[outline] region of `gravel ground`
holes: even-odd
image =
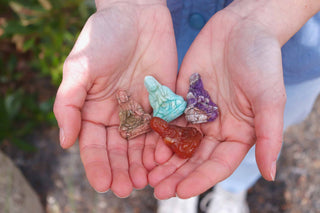
[[[58,131],[55,127],[48,130],[44,130],[40,133],[30,138],[38,149],[38,153],[28,154],[16,150],[9,145],[2,146],[1,149],[8,154],[22,171],[40,197],[42,202],[48,213],[57,213],[61,212],[66,213],[72,212],[81,213],[95,212],[122,213],[151,213],[156,212],[157,203],[153,196],[153,191],[148,186],[145,190],[134,191],[131,196],[125,199],[118,198],[110,192],[103,194],[96,193],[88,184],[80,159],[77,146],[67,150],[62,150],[57,144],[58,138]],[[298,213],[320,213],[320,157],[319,153],[320,149],[320,99],[319,97],[313,111],[306,121],[289,129],[286,133],[284,139],[285,142],[282,150],[282,154],[278,162],[278,169],[276,181],[270,182],[261,179],[249,190],[248,197],[248,202],[252,213],[279,213],[283,212]]]

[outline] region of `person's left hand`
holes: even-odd
[[[276,167],[275,163],[282,143],[283,114],[286,98],[282,74],[281,51],[279,42],[263,25],[258,22],[242,18],[226,8],[212,17],[199,34],[193,43],[185,57],[180,70],[177,83],[177,93],[186,97],[189,85],[189,78],[192,73],[197,72],[201,75],[205,88],[219,108],[220,115],[215,121],[198,126],[204,135],[200,146],[192,158],[187,160],[179,158],[175,155],[168,159],[161,159],[167,162],[153,169],[149,175],[149,183],[155,187],[155,196],[160,199],[166,199],[177,195],[182,198],[188,198],[199,194],[231,175],[238,166],[250,148],[256,143],[256,159],[261,173],[266,180],[274,180]]]

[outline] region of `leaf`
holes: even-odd
[[[38,0],[38,1],[42,6],[43,8],[47,10],[51,10],[52,8],[52,7],[51,3],[47,0]]]
[[[23,49],[22,47],[23,52],[25,52],[32,48],[33,48],[34,44],[35,44],[35,40],[33,39],[28,39],[30,40],[26,40],[23,45]]]
[[[9,118],[13,119],[16,115],[17,116],[21,108],[22,102],[21,100],[22,96],[21,92],[18,91],[18,92],[11,94],[7,95],[5,98],[5,107],[6,111],[8,114]]]
[[[28,31],[28,29],[20,24],[19,22],[15,21],[8,21],[6,25],[5,25],[3,29],[4,29],[4,32],[2,36],[3,37],[11,38],[13,35],[18,34],[26,34]]]
[[[39,108],[41,112],[46,113],[47,113],[53,110],[53,106],[54,100],[55,99],[51,98],[46,101],[44,101],[39,104]]]
[[[35,128],[37,124],[36,121],[32,120],[29,122],[24,122],[22,125],[21,123],[18,129],[17,127],[14,131],[15,134],[13,135],[18,138],[22,138],[28,134],[30,134]]]
[[[12,37],[12,42],[15,43],[16,47],[17,50],[21,52],[23,52],[23,48],[24,42],[25,37],[21,35],[17,34]]]
[[[16,68],[17,64],[17,57],[15,55],[11,54],[7,63],[7,69],[8,73],[12,74]]]
[[[10,132],[12,128],[12,120],[10,120],[6,111],[5,106],[4,99],[0,99],[0,139],[6,137],[4,136],[8,135],[8,132]]]
[[[25,6],[16,2],[10,1],[9,4],[10,7],[19,17],[23,26],[27,26],[38,21],[42,14],[44,14],[44,12],[35,7],[35,8],[32,9]]]
[[[18,15],[29,16],[36,16],[42,13],[42,12],[36,9],[37,8],[32,9],[21,4],[13,1],[10,1],[9,4],[10,8]]]
[[[16,138],[12,138],[11,140],[13,144],[19,148],[20,149],[24,151],[31,152],[35,152],[37,150],[35,146],[31,144],[24,140]]]

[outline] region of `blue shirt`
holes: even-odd
[[[317,13],[282,47],[282,55],[284,78],[286,84],[294,84],[320,77],[320,13]],[[185,54],[192,42],[206,22],[218,11],[226,7],[230,3],[233,1],[229,0],[167,0],[167,5],[171,12],[172,16],[175,33],[178,52],[178,56],[179,68]]]

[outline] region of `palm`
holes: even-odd
[[[130,194],[132,187],[142,188],[147,184],[146,171],[142,163],[143,148],[146,136],[141,136],[128,142],[119,136],[118,132],[119,120],[118,114],[119,110],[115,94],[118,89],[127,89],[133,99],[140,103],[145,110],[151,112],[147,91],[144,87],[143,80],[146,75],[153,75],[162,83],[174,89],[176,78],[176,56],[174,35],[169,11],[162,5],[139,6],[132,4],[119,3],[99,11],[88,20],[65,64],[63,81],[59,89],[55,106],[55,113],[60,126],[64,126],[65,142],[62,146],[66,148],[72,145],[80,130],[79,143],[81,156],[89,182],[97,191],[105,191],[111,188],[117,195],[122,197]],[[150,134],[147,141],[155,141],[154,134]]]
[[[187,161],[173,156],[168,162],[152,171],[149,176],[151,184],[155,186],[155,195],[159,198],[167,198],[173,196],[177,193],[181,197],[185,198],[200,194],[218,182],[228,177],[234,171],[250,148],[257,141],[257,161],[261,171],[266,179],[271,179],[269,169],[269,162],[274,161],[280,148],[282,120],[285,96],[282,80],[280,49],[278,44],[272,37],[267,35],[258,24],[240,20],[235,14],[226,10],[212,17],[191,46],[182,64],[177,84],[177,92],[186,95],[188,88],[188,77],[195,72],[200,73],[206,90],[208,90],[213,100],[219,107],[220,115],[215,122],[200,125],[204,138],[199,148],[193,157]],[[264,151],[264,157],[260,154]]]

